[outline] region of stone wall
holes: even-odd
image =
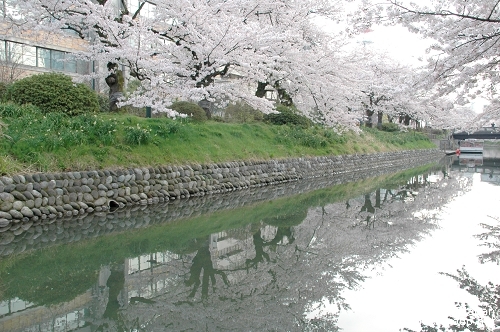
[[[0,177],[0,234],[8,230],[14,234],[23,232],[35,225],[55,219],[111,210],[128,205],[145,205],[192,197],[224,193],[247,188],[254,188],[304,179],[370,172],[381,170],[388,172],[406,166],[411,167],[433,161],[442,156],[442,151],[433,150],[419,150],[363,155],[293,158],[283,160],[230,162],[204,165],[195,164],[191,165],[76,172],[27,174],[8,177]]]

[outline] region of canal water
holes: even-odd
[[[483,160],[453,157],[411,170],[364,179],[318,179],[146,207],[140,206],[37,226],[24,232],[0,233],[0,331],[398,331],[425,330],[426,326],[461,324],[470,328],[474,319],[492,332],[500,301],[500,171],[498,160]]]

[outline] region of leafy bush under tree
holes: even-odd
[[[224,122],[244,123],[258,121],[263,121],[263,113],[260,111],[253,108],[247,104],[243,103],[237,103],[235,104],[230,104],[225,108],[224,113]]]
[[[170,107],[170,109],[177,111],[178,113],[185,114],[192,118],[193,120],[198,121],[205,121],[207,120],[207,116],[205,110],[197,104],[185,101],[177,101],[179,102],[174,102]]]
[[[32,104],[40,108],[43,113],[57,112],[64,113],[68,115],[76,115],[95,112],[99,112],[99,103],[96,93],[83,83],[74,83],[70,76],[57,73],[45,73],[24,78],[15,82],[7,88],[6,94],[8,99],[20,105],[28,104]]]
[[[382,123],[381,130],[383,131],[390,132],[394,132],[399,131],[399,126],[395,123]]]
[[[312,125],[312,122],[306,117],[300,114],[293,108],[282,105],[278,105],[276,109],[278,113],[274,113],[268,114],[264,116],[264,121],[272,124],[279,125],[295,125],[303,128],[307,128]]]

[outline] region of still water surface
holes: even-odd
[[[420,331],[420,323],[450,325],[448,317],[465,318],[465,309],[456,307],[455,302],[469,303],[492,330],[493,322],[477,307],[479,298],[466,292],[452,276],[463,276],[462,280],[499,283],[500,276],[499,255],[483,244],[499,245],[498,228],[485,228],[480,225],[500,226],[500,170],[492,163],[471,167],[447,158],[441,164],[355,182],[318,180],[183,202],[119,211],[38,227],[20,235],[0,233],[0,331],[360,331],[398,331],[404,328]],[[490,233],[487,239],[474,236],[482,233]]]
[[[353,310],[341,313],[338,325],[346,331],[397,331],[401,326],[418,330],[420,321],[427,323],[437,322],[443,324],[449,322],[448,316],[464,318],[464,311],[456,309],[455,302],[459,301],[474,304],[478,303],[477,298],[458,288],[458,284],[440,272],[455,274],[463,265],[473,277],[485,285],[489,280],[498,284],[500,280],[500,267],[496,264],[480,264],[478,257],[489,250],[482,246],[484,242],[472,235],[486,232],[479,223],[499,224],[489,216],[500,216],[500,183],[485,182],[481,180],[481,174],[476,173],[472,177],[470,190],[443,206],[436,219],[436,223],[439,227],[398,257],[385,261],[382,266],[369,274],[371,278],[366,280],[360,289],[347,291],[345,295]],[[470,176],[467,174],[452,174],[452,176]],[[490,326],[493,327],[491,320],[487,320]]]

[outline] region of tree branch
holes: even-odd
[[[496,23],[500,23],[500,19],[492,19],[491,14],[487,17],[482,17],[469,15],[464,13],[462,14],[454,12],[448,10],[436,11],[420,11],[409,8],[397,3],[396,1],[391,0],[390,3],[395,6],[406,11],[408,13],[419,15],[438,16],[446,17],[447,16],[462,18],[476,21],[485,22]],[[493,12],[498,3],[498,1],[492,10]]]

